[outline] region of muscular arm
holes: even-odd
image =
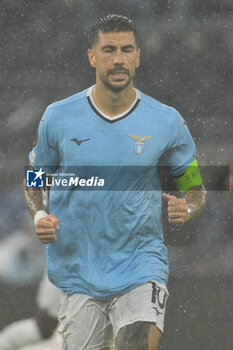
[[[41,242],[45,244],[54,242],[57,240],[56,233],[56,229],[59,229],[59,219],[55,215],[51,214],[46,214],[48,211],[49,196],[49,192],[46,190],[37,189],[33,188],[26,188],[26,182],[24,178],[24,196],[26,205],[29,212],[34,220],[36,214],[40,211],[46,211],[42,217],[37,219],[35,223],[36,229],[36,233]],[[33,169],[32,167],[29,168]]]
[[[204,209],[206,205],[206,195],[207,193],[203,185],[199,186],[197,186],[190,189],[186,192],[186,194],[185,199],[188,210],[188,215],[189,215],[186,221],[188,221],[194,218],[200,214]]]
[[[196,158],[182,174],[175,179],[176,184],[179,191],[185,193],[185,198],[179,198],[164,193],[163,198],[168,201],[168,218],[169,222],[174,223],[178,225],[182,225],[186,222],[196,217],[202,212],[205,207],[206,203],[206,191],[202,183],[202,180]]]
[[[47,212],[48,212],[49,200],[49,191],[47,190],[42,189],[38,188],[39,189],[30,188],[26,188],[26,179],[24,179],[24,197],[27,209],[32,217],[33,219],[38,210],[43,210]],[[30,165],[28,170],[33,170],[33,169],[32,165],[31,167]]]
[[[178,198],[174,196],[163,193],[163,198],[168,201],[168,218],[169,222],[179,225],[183,225],[186,222],[198,216],[202,212],[205,207],[206,203],[206,191],[203,185],[199,185],[201,186],[196,186],[189,189],[186,193],[185,198]]]

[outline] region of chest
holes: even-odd
[[[77,166],[75,165],[111,165],[115,166],[122,165],[156,165],[166,146],[166,136],[162,128],[155,128],[120,125],[111,125],[92,126],[78,123],[70,125],[63,125],[62,132],[57,133],[57,141],[61,164]]]

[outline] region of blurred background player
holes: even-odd
[[[54,285],[50,283],[47,277],[47,273],[45,273],[40,283],[37,295],[37,299],[38,309],[34,317],[23,320],[17,321],[5,327],[0,333],[0,350],[17,350],[27,345],[34,344],[43,340],[51,337],[54,333],[57,326],[57,314],[59,307],[60,292]]]
[[[0,280],[2,287],[7,286],[12,293],[15,289],[19,289],[23,286],[30,288],[37,284],[45,267],[45,259],[43,245],[39,244],[32,233],[34,230],[33,224],[27,212],[20,211],[19,219],[15,219],[15,227],[11,231],[6,219],[4,232],[0,241]],[[28,344],[32,344],[48,338],[54,333],[57,325],[57,313],[59,305],[60,292],[49,282],[46,271],[44,272],[37,291],[36,302],[38,308],[33,318],[26,318],[12,323],[3,328],[0,333],[0,350],[16,350]],[[26,309],[27,303],[21,307]],[[1,199],[5,202],[5,196]],[[15,193],[15,198],[18,196]]]

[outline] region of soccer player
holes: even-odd
[[[34,318],[31,318],[17,321],[5,327],[0,333],[0,350],[17,350],[27,345],[31,345],[39,342],[52,336],[57,326],[57,313],[59,309],[59,301],[61,293],[54,285],[50,283],[46,274],[45,273],[40,283],[37,295],[37,299],[38,309]]]
[[[86,191],[76,190],[72,187],[66,190],[50,191],[50,211],[46,212],[43,207],[43,200],[41,192],[37,190],[25,190],[26,205],[34,219],[38,238],[46,244],[48,273],[51,281],[64,292],[58,316],[60,322],[59,331],[68,350],[106,350],[114,347],[118,350],[156,350],[163,327],[165,310],[168,293],[166,286],[168,275],[167,249],[164,245],[161,221],[161,206],[162,196],[168,203],[168,218],[171,223],[181,225],[201,212],[205,204],[205,193],[196,160],[196,151],[194,142],[183,119],[176,110],[163,104],[134,88],[133,78],[140,61],[139,38],[133,21],[121,15],[109,15],[99,19],[89,32],[90,45],[88,56],[90,64],[96,71],[96,84],[91,87],[64,100],[51,104],[46,110],[39,125],[38,138],[29,156],[32,167],[37,170],[41,169],[48,173],[58,172],[65,166],[113,166],[112,183],[117,182],[118,174],[129,167],[137,168],[128,190],[122,191]],[[185,198],[177,198],[168,194],[161,195],[158,170],[159,161],[167,165],[171,175],[175,176],[178,189],[186,193]],[[152,184],[156,184],[155,190],[148,190]]]

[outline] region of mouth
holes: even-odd
[[[125,80],[128,76],[129,75],[128,71],[123,70],[125,71],[120,70],[122,71],[110,71],[109,74],[113,79],[113,80],[118,81]]]

